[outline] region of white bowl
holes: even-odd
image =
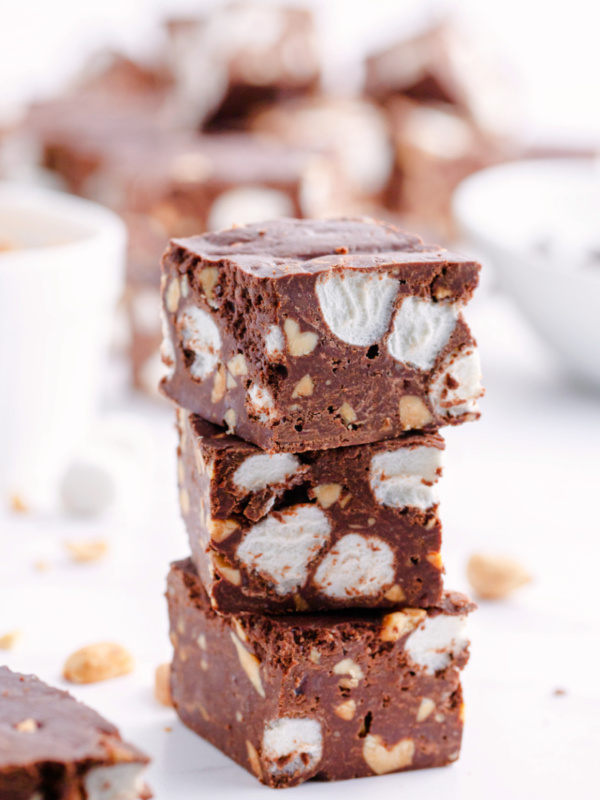
[[[99,399],[99,388],[110,337],[114,307],[122,291],[126,236],[123,222],[113,213],[90,202],[58,192],[0,182],[0,264],[0,495],[0,505],[10,495],[33,507],[51,503],[60,474],[90,429]],[[5,249],[13,241],[15,249]]]
[[[459,225],[467,236],[488,256],[497,269],[501,282],[538,331],[562,357],[567,368],[579,377],[600,387],[600,167],[590,158],[519,161],[487,169],[468,177],[458,188],[453,198],[453,209]]]

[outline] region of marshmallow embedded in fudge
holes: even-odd
[[[308,779],[337,780],[447,764],[459,757],[463,716],[460,672],[468,658],[468,642],[461,631],[468,613],[475,607],[462,595],[446,592],[435,607],[387,612],[378,610],[274,616],[241,612],[221,614],[214,611],[190,560],[172,564],[167,591],[174,656],[172,682],[174,704],[182,721],[270,787],[294,786]],[[223,674],[229,675],[227,693],[222,691]]]
[[[267,453],[197,416],[178,411],[180,504],[196,565],[213,606],[221,611],[250,610],[280,613],[297,610],[373,606],[431,605],[438,601],[442,588],[441,533],[434,485],[441,474],[442,439],[437,435],[409,435],[385,442],[305,453]]]
[[[441,451],[433,447],[422,446],[411,449],[401,449],[377,453],[371,460],[370,484],[376,498],[382,505],[399,508],[411,506],[425,510],[437,504],[438,500],[435,485],[441,472]]]
[[[374,536],[365,536],[354,533],[343,536],[322,560],[315,574],[314,582],[324,595],[335,598],[344,598],[376,595],[393,584],[395,575],[395,558],[394,551],[385,541]]]
[[[272,775],[286,775],[293,776],[304,773],[310,773],[320,761],[322,757],[323,741],[321,727],[318,721],[310,718],[282,717],[266,724],[263,735],[261,749],[268,772]]]
[[[325,322],[333,334],[344,342],[352,345],[369,346],[379,341],[387,330],[399,288],[399,280],[386,275],[371,274],[357,271],[343,271],[320,275],[316,283],[316,293]]]
[[[136,800],[141,797],[144,786],[142,780],[143,767],[138,764],[117,764],[112,766],[95,767],[85,774],[83,780],[87,800]]]
[[[306,583],[309,564],[329,540],[331,525],[325,513],[316,506],[305,504],[287,508],[277,514],[269,515],[261,522],[251,527],[236,550],[236,554],[241,563],[269,581],[277,594],[288,595]]]
[[[167,325],[168,350],[175,349],[174,370],[168,351],[165,357],[171,373],[161,382],[162,391],[179,405],[271,452],[300,452],[384,440],[410,430],[435,430],[445,424],[458,424],[477,417],[477,400],[482,394],[475,362],[476,345],[460,312],[477,285],[479,265],[383,223],[359,218],[330,220],[280,220],[172,242],[163,261],[163,294]],[[228,365],[234,358],[244,359],[245,373],[234,375]]]

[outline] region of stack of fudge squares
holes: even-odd
[[[444,589],[436,484],[440,476],[444,443],[438,428],[476,419],[481,376],[476,344],[461,314],[478,281],[479,264],[367,217],[324,220],[278,220],[172,241],[163,259],[164,360],[167,370],[161,390],[178,405],[180,506],[191,544],[192,558],[172,564],[167,590],[174,655],[170,679],[174,704],[183,722],[269,786],[288,787],[310,779],[339,780],[449,764],[459,757],[463,720],[460,673],[469,656],[463,624],[474,607],[465,596]]]

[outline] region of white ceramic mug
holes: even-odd
[[[126,240],[125,226],[115,214],[88,201],[49,190],[0,182],[0,506],[11,501],[40,509],[54,502],[58,479],[76,448],[87,436],[98,405],[100,385],[110,338],[114,307],[122,291]]]

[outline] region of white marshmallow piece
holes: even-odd
[[[262,748],[262,760],[264,765],[271,774],[282,774],[295,775],[311,772],[320,761],[322,756],[323,742],[321,727],[317,720],[309,718],[282,717],[266,724],[263,735]]]
[[[66,469],[59,486],[60,495],[63,506],[68,513],[78,516],[96,516],[101,514],[113,505],[117,495],[116,478],[114,467],[109,456],[108,460],[105,453],[92,450],[73,460]]]
[[[190,305],[184,309],[178,317],[178,323],[181,328],[182,339],[184,348],[194,352],[195,357],[190,369],[192,376],[197,379],[202,380],[212,373],[218,364],[221,346],[221,338],[220,333],[214,321],[209,313],[195,306]]]
[[[316,292],[323,317],[334,335],[348,344],[366,347],[378,342],[388,329],[399,286],[399,281],[385,273],[379,273],[345,270],[340,273],[336,272],[321,273],[316,283]]]
[[[145,766],[138,763],[123,763],[112,765],[92,768],[83,778],[87,800],[138,800],[141,794],[143,786],[141,776]]]
[[[283,355],[285,346],[283,334],[280,328],[276,325],[271,325],[269,328],[265,338],[265,345],[267,354],[271,356],[278,356]]]
[[[250,224],[285,217],[294,217],[294,208],[290,197],[280,191],[260,186],[247,186],[233,189],[224,192],[216,198],[211,208],[208,221],[208,230],[220,230],[237,225]]]
[[[233,475],[232,480],[237,487],[248,491],[255,492],[266,488],[267,486],[281,484],[294,474],[300,466],[300,461],[296,456],[290,453],[279,453],[277,454],[263,454],[251,456],[243,461]]]
[[[309,565],[323,547],[329,541],[331,525],[325,513],[316,506],[308,504],[300,504],[275,514],[271,514],[248,531],[237,549],[237,557],[248,569],[254,571],[273,584],[277,595],[286,596],[305,584]]]
[[[384,506],[395,508],[412,507],[427,510],[438,503],[438,494],[434,484],[437,482],[442,466],[442,451],[433,447],[422,446],[414,448],[400,448],[375,454],[372,458],[369,479],[371,488],[378,503]]]
[[[434,303],[429,300],[413,297],[405,297],[394,317],[392,329],[387,344],[388,351],[395,360],[409,364],[423,370],[428,370],[432,368],[438,355],[447,343],[454,329],[458,316],[458,307],[454,304]]]
[[[484,391],[481,382],[482,377],[480,360],[478,350],[474,348],[457,354],[452,354],[444,363],[431,384],[429,395],[436,411],[442,415],[460,416],[462,414],[477,411],[477,405],[476,400],[483,395]]]
[[[392,584],[395,578],[394,553],[387,543],[375,536],[364,536],[357,534],[349,534],[342,537],[323,559],[315,574],[314,583],[322,593],[331,598],[340,599],[374,596]]]
[[[412,661],[425,669],[426,672],[434,673],[447,667],[453,656],[457,656],[469,644],[464,632],[466,621],[466,615],[458,615],[440,614],[436,616],[426,616],[416,629],[408,636],[405,645],[405,649]]]
[[[270,391],[266,388],[257,383],[253,383],[248,390],[248,401],[251,407],[258,416],[261,422],[269,422],[277,417],[273,397]]]

